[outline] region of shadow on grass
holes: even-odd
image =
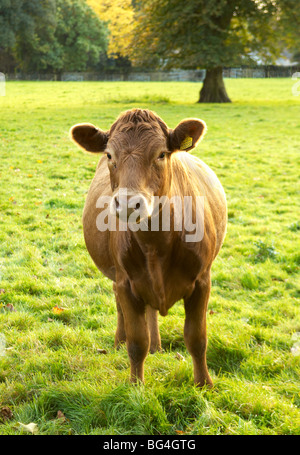
[[[221,338],[215,337],[211,337],[209,341],[207,352],[207,361],[209,369],[212,369],[217,372],[228,373],[233,373],[237,371],[242,363],[246,356],[245,350],[240,346],[233,344],[229,343],[225,343]]]

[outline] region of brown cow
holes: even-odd
[[[71,138],[85,150],[94,153],[105,152],[100,160],[86,200],[83,216],[84,235],[87,248],[93,260],[102,273],[112,280],[117,303],[118,321],[115,337],[115,347],[126,341],[131,367],[131,381],[144,380],[144,362],[149,350],[153,352],[162,349],[158,325],[158,312],[164,316],[177,300],[184,299],[185,313],[184,340],[193,360],[195,383],[200,386],[212,384],[206,362],[206,314],[211,285],[210,267],[221,247],[226,231],[227,213],[225,193],[214,172],[203,162],[186,152],[195,147],[202,137],[206,129],[205,123],[198,119],[185,119],[174,129],[169,129],[163,120],[150,110],[132,109],[120,115],[108,131],[104,132],[91,124],[77,124],[71,128]],[[163,228],[165,213],[169,215],[168,228]],[[196,234],[197,226],[203,227],[200,236]],[[133,215],[136,222],[130,225],[129,220]],[[189,201],[189,210],[185,208],[185,200]],[[186,227],[188,215],[192,217]],[[196,237],[190,236],[192,231]]]

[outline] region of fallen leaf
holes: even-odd
[[[59,314],[63,312],[64,310],[64,309],[59,307],[56,305],[52,310],[54,314]]]
[[[176,433],[181,435],[184,434],[185,434],[185,432],[180,430],[175,430]]]
[[[5,309],[11,312],[17,311],[16,310],[13,305],[14,304],[9,304],[9,303],[5,305]]]
[[[295,343],[294,344],[291,349],[291,352],[293,356],[300,356],[300,343],[299,341]]]
[[[0,422],[2,418],[2,422],[3,421],[9,420],[13,418],[13,414],[10,408],[5,406],[5,407],[0,408]]]
[[[29,432],[33,434],[37,434],[38,432],[38,426],[37,424],[32,422],[28,424],[27,425],[20,422],[18,422],[18,423],[24,431],[25,431]]]
[[[67,420],[65,416],[62,411],[58,410],[57,415],[57,419],[59,419],[64,422]]]
[[[4,294],[6,292],[5,289],[0,289],[0,294]]]
[[[181,361],[185,361],[184,355],[183,357],[180,353],[177,352],[175,355],[175,359],[176,358]]]

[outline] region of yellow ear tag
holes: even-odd
[[[185,150],[192,146],[193,142],[193,138],[188,136],[182,141],[182,142],[180,146],[180,150]]]

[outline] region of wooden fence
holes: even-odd
[[[161,71],[132,71],[130,72],[79,72],[65,72],[59,75],[55,74],[45,74],[41,73],[25,74],[20,73],[12,74],[5,74],[6,80],[39,80],[54,81],[58,80],[67,81],[183,81],[202,82],[205,76],[205,70],[183,70]],[[285,77],[290,77],[297,72],[300,72],[300,66],[263,66],[252,68],[246,67],[228,68],[224,68],[223,75],[226,78],[262,78]]]

